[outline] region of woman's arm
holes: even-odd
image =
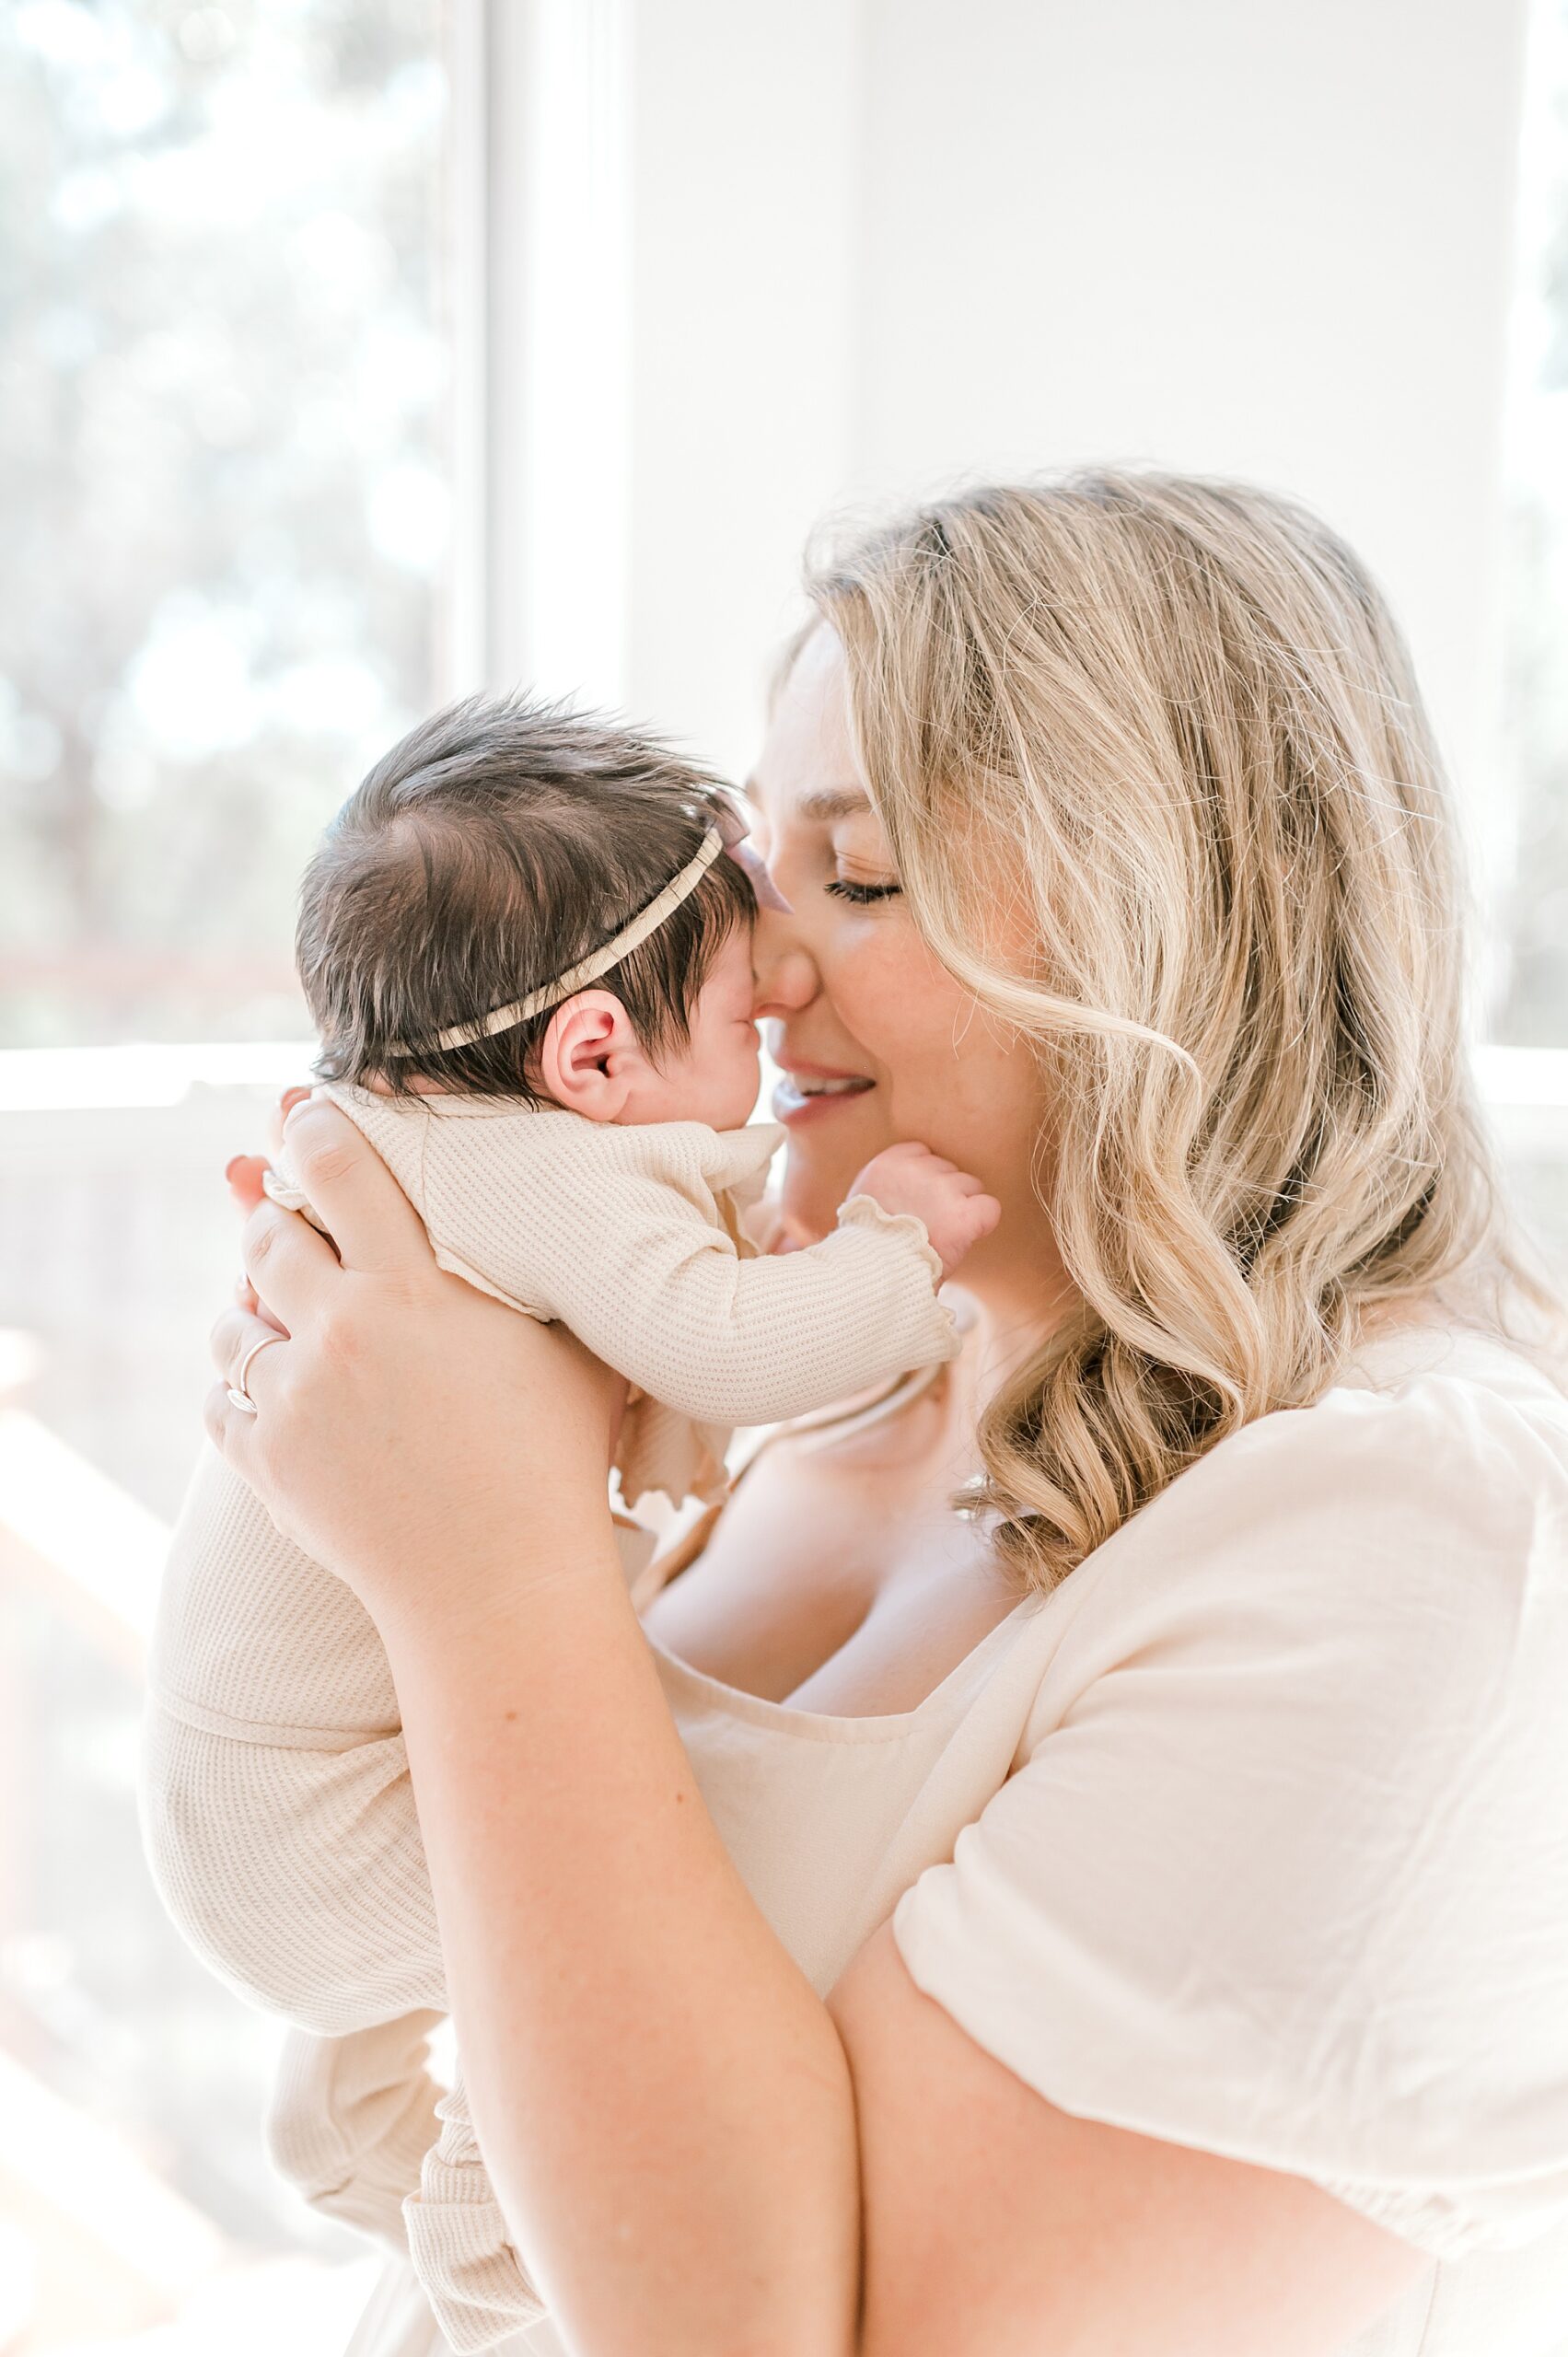
[[[518,1318],[437,1271],[407,1201],[335,1109],[312,1105],[291,1123],[291,1144],[344,1261],[295,1214],[261,1203],[245,1231],[255,1289],[294,1339],[261,1353],[251,1369],[255,1420],[211,1395],[208,1430],[300,1544],[350,1582],[379,1624],[394,1670],[478,2131],[520,2254],[579,2357],[809,2352],[809,2357],[1024,2357],[1070,2345],[1087,2357],[1146,2347],[1220,2357],[1326,2357],[1422,2268],[1422,2257],[1300,2181],[1066,2118],[1014,2078],[914,1989],[883,1930],[822,2003],[750,1901],[701,1801],[620,1573],[605,1504],[612,1383],[570,1336]],[[228,1376],[256,1330],[238,1309],[215,1328],[215,1354]]]
[[[556,1515],[495,1571],[513,1594],[472,1612],[389,1617],[388,1642],[403,1708],[477,2134],[524,2261],[573,2348],[587,2351],[832,2351],[852,2348],[857,2227],[854,2107],[847,2062],[828,2013],[756,1910],[723,1849],[679,1744],[611,1549],[580,1493],[575,1504],[563,1487]]]

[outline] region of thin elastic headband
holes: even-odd
[[[444,1028],[426,1051],[394,1042],[386,1052],[397,1058],[466,1046],[516,1027],[561,1002],[620,961],[649,936],[691,892],[719,853],[728,850],[750,878],[761,904],[788,911],[788,905],[772,887],[760,858],[750,846],[741,847],[749,830],[740,810],[727,794],[714,795],[714,823],[707,829],[698,851],[650,903],[599,948],[564,972],[519,999],[476,1020]]]
[[[697,853],[643,911],[601,947],[551,981],[532,991],[522,999],[494,1010],[476,1021],[450,1027],[438,1034],[432,1046],[443,1051],[470,1044],[517,1026],[568,997],[638,946],[691,892],[725,845],[717,825],[708,829]],[[420,1051],[395,1042],[388,1051],[401,1057]]]

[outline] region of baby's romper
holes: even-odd
[[[438,2106],[422,2061],[425,2035],[447,2010],[440,1946],[389,1671],[376,1627],[348,1587],[281,1536],[250,1488],[206,1446],[188,1487],[166,1571],[150,1661],[141,1805],[149,1861],[167,1907],[198,1952],[238,1991],[316,2036],[288,2044],[269,2132],[277,2164],[327,2208],[341,2176],[344,2219],[385,2234],[388,2193],[441,2131],[405,2218],[413,2257],[453,2290],[443,2320],[462,2347],[488,2346],[494,2298],[515,2324],[519,2273],[470,2135],[460,2082]],[[921,1222],[858,1195],[842,1208],[836,1231],[815,1246],[772,1260],[757,1256],[740,1226],[784,1132],[772,1123],[720,1133],[694,1121],[618,1127],[499,1098],[392,1099],[346,1084],[323,1088],[380,1152],[424,1221],[439,1265],[530,1316],[563,1321],[633,1387],[615,1459],[623,1495],[722,1496],[724,1451],[734,1425],[773,1422],[955,1354],[954,1318],[935,1295],[943,1271]],[[387,2183],[351,2168],[338,2130],[346,2111],[374,2125]],[[308,1211],[285,1149],[270,1193]],[[633,1572],[651,1550],[651,1535],[622,1525],[622,1553]],[[396,2023],[397,2033],[356,2049],[354,2034]]]

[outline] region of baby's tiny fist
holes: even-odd
[[[868,1193],[890,1213],[907,1213],[920,1218],[946,1274],[950,1275],[970,1248],[994,1227],[1002,1215],[998,1200],[983,1192],[981,1180],[916,1142],[903,1142],[877,1155],[860,1172],[850,1191]]]

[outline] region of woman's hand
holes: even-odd
[[[262,1199],[261,1173],[271,1166],[260,1155],[235,1155],[226,1167],[226,1178],[238,1202],[248,1213]],[[268,1117],[268,1140],[274,1158],[281,1151],[283,1126],[295,1104],[306,1101],[312,1093],[309,1086],[294,1086],[284,1091]],[[260,1306],[248,1276],[242,1273],[236,1283],[235,1294],[242,1307],[255,1312]]]
[[[609,1519],[607,1477],[626,1386],[561,1327],[546,1328],[440,1270],[414,1208],[359,1130],[330,1101],[310,1097],[289,1109],[285,1127],[291,1164],[338,1249],[299,1215],[261,1194],[259,1162],[230,1164],[230,1185],[251,1207],[242,1237],[246,1279],[257,1300],[222,1312],[210,1340],[221,1377],[205,1402],[205,1425],[215,1446],[261,1497],[280,1530],[354,1588],[375,1618],[394,1610],[485,1606],[487,1586],[514,1582],[535,1561],[568,1568],[571,1538],[596,1512]],[[248,1350],[263,1340],[246,1374],[253,1417],[226,1396]]]

